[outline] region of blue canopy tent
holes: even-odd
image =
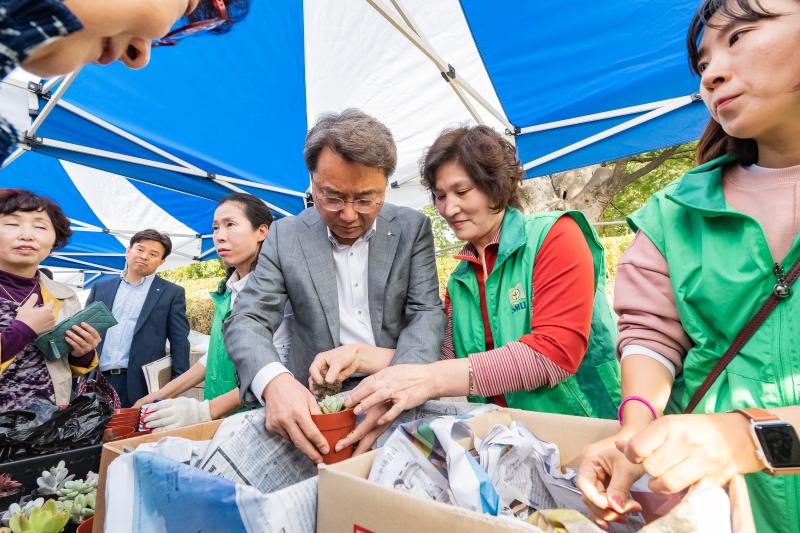
[[[123,268],[124,241],[136,230],[151,226],[168,231],[179,244],[171,265],[213,257],[210,229],[214,203],[233,190],[240,190],[260,196],[280,218],[300,212],[309,180],[301,155],[305,131],[321,112],[359,106],[386,123],[396,136],[399,162],[388,200],[419,207],[429,198],[419,185],[417,163],[424,149],[443,127],[468,121],[486,123],[513,137],[530,178],[696,139],[707,118],[704,107],[694,97],[698,82],[688,70],[683,39],[696,2],[667,0],[610,0],[606,2],[448,0],[444,1],[308,0],[301,2],[253,2],[249,17],[226,36],[188,39],[172,49],[154,49],[151,66],[137,73],[118,65],[103,68],[91,66],[57,81],[22,78],[5,82],[3,90],[27,108],[22,126],[29,134],[25,144],[4,163],[0,185],[31,188],[56,198],[73,221],[77,236],[46,263],[87,270],[86,280]]]

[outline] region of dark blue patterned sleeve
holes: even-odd
[[[0,76],[4,78],[15,68],[21,64],[35,48],[56,38],[65,36],[81,29],[82,25],[72,12],[65,5],[62,0],[0,0]],[[7,121],[0,116],[0,159],[6,158],[10,150],[19,140],[17,130]]]

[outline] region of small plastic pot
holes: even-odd
[[[77,528],[76,533],[91,533],[93,528],[93,521],[94,517],[93,516],[86,519],[79,524]]]
[[[311,415],[312,420],[325,438],[329,446],[329,453],[322,456],[324,464],[333,464],[342,461],[351,457],[354,450],[353,446],[348,447],[336,452],[334,450],[336,443],[347,435],[355,428],[356,418],[352,408],[340,412],[327,414]]]
[[[138,417],[140,413],[140,408],[119,408],[121,409],[116,409],[113,411],[113,415],[131,415],[135,414]]]

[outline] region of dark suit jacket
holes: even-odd
[[[290,301],[294,316],[291,349],[286,366],[302,384],[308,383],[309,367],[317,353],[336,348],[340,343],[339,307],[333,253],[326,226],[316,208],[309,208],[297,216],[280,219],[271,226],[256,267],[236,301],[230,317],[223,326],[225,347],[236,366],[241,383],[240,392],[243,402],[256,400],[250,389],[254,376],[267,364],[280,360],[271,337],[282,321],[286,300]],[[370,241],[368,259],[369,309],[376,346],[397,349],[392,364],[430,363],[438,359],[446,319],[440,298],[431,225],[429,218],[413,209],[384,204],[377,219],[376,232]]]
[[[172,377],[174,378],[186,371],[189,365],[189,326],[185,306],[185,289],[159,277],[155,277],[147,295],[137,321],[130,350],[127,377],[128,396],[133,403],[147,393],[146,382],[141,367],[164,356],[166,340],[169,340],[172,360]],[[117,278],[97,283],[93,286],[87,301],[87,305],[96,300],[104,302],[109,309],[113,311],[113,305],[121,279]],[[97,348],[98,354],[102,354],[103,342]]]

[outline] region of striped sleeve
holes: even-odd
[[[447,320],[442,345],[440,358],[441,360],[454,359],[455,357],[453,334],[453,324],[452,305],[449,298],[449,294],[446,294],[445,299],[445,311],[447,316]]]
[[[509,342],[503,347],[469,355],[473,370],[476,389],[481,396],[489,397],[522,390],[532,390],[544,386],[553,387],[571,375],[555,363],[526,344],[521,342]]]

